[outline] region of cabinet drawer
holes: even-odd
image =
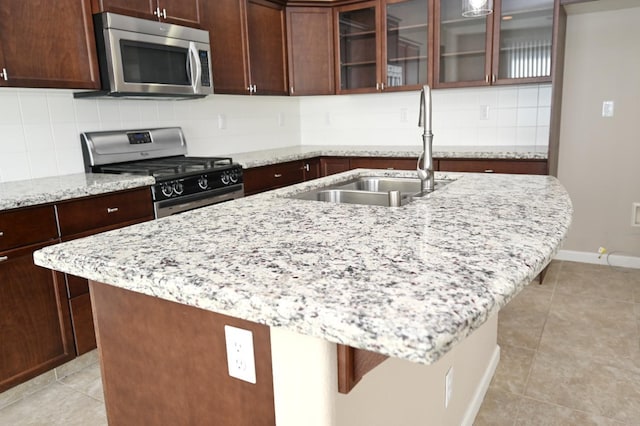
[[[58,237],[54,210],[53,206],[42,206],[38,207],[15,210],[0,213],[0,251],[6,250],[20,246],[24,246],[39,242],[45,242]]]
[[[347,157],[323,157],[320,159],[321,173],[322,176],[327,176],[338,173],[350,170],[350,159]]]
[[[153,211],[150,188],[146,187],[135,190],[115,193],[65,202],[57,205],[60,230],[62,237],[92,230],[98,232],[103,228],[110,228],[118,225],[122,226],[139,221],[153,218]]]
[[[439,159],[439,171],[467,172],[505,173],[512,174],[547,174],[547,164],[546,160],[501,160],[497,159],[493,160],[447,159]]]
[[[251,168],[245,170],[243,176],[245,190],[245,194],[249,195],[302,182],[304,179],[304,170],[302,161],[294,161],[266,166]]]
[[[97,347],[90,297],[89,293],[74,298],[69,301],[72,324],[76,347],[76,351],[78,356],[83,354]]]
[[[386,169],[411,170],[415,170],[417,165],[417,158],[398,158],[376,157],[357,157],[350,160],[350,165],[352,169],[359,168]]]

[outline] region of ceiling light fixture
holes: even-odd
[[[479,17],[488,15],[493,13],[493,0],[462,0],[462,15],[465,17]]]

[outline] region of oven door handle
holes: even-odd
[[[195,42],[191,41],[189,44],[188,56],[189,68],[191,80],[191,85],[194,93],[198,93],[201,85],[202,67],[197,48]]]

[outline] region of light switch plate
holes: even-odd
[[[255,384],[256,382],[255,362],[253,340],[253,336],[252,331],[225,325],[225,333],[228,371],[230,376]]]
[[[632,226],[636,227],[640,227],[640,202],[634,202],[632,205]]]
[[[602,107],[602,117],[613,117],[614,115],[614,101],[604,101]]]

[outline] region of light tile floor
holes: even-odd
[[[500,312],[498,338],[502,350],[500,363],[475,422],[475,426],[528,425],[640,425],[640,270],[553,261],[543,285],[532,283]],[[0,425],[65,425],[100,426],[107,425],[98,363],[93,362],[88,367],[53,382],[47,386],[0,409]]]

